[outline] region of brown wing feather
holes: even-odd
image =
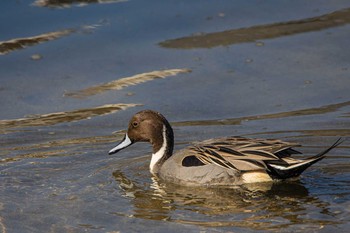
[[[188,148],[193,151],[194,156],[204,164],[215,164],[224,168],[233,169],[240,171],[267,170],[265,161],[273,162],[279,164],[288,164],[288,162],[294,162],[294,159],[282,159],[288,157],[292,154],[298,152],[290,148],[293,146],[300,146],[297,144],[285,142],[280,140],[270,139],[254,139],[239,137],[227,137],[229,138],[213,139],[207,140]]]

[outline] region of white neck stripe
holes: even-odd
[[[166,150],[167,145],[166,134],[166,128],[164,124],[163,126],[163,130],[162,134],[163,138],[163,142],[162,146],[156,153],[152,154],[152,156],[150,164],[150,170],[152,174],[155,174],[155,166],[164,155]]]

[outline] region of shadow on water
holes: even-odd
[[[257,121],[275,119],[280,119],[307,116],[318,115],[322,115],[338,111],[343,108],[350,106],[350,101],[340,103],[322,106],[320,107],[296,110],[292,111],[281,112],[269,114],[250,116],[235,118],[208,120],[185,121],[179,122],[173,122],[172,125],[177,127],[192,126],[209,126],[232,125],[241,125],[245,122],[250,121]],[[242,135],[240,136],[252,136],[257,137],[260,135],[268,134],[269,135],[275,135],[274,137],[278,137],[277,135],[282,134],[299,135],[293,137],[316,136],[320,137],[329,136],[335,136],[348,138],[350,135],[350,129],[348,125],[346,118],[345,120],[340,120],[344,126],[339,128],[339,123],[333,126],[335,128],[319,129],[298,129],[278,131],[254,132]],[[340,119],[349,117],[350,114],[346,113],[339,117]],[[330,127],[333,124],[329,124]]]
[[[294,224],[314,224],[316,228],[326,225],[339,224],[341,220],[328,220],[327,216],[335,216],[329,209],[329,203],[325,202],[310,194],[308,190],[300,181],[258,184],[232,188],[210,188],[206,187],[200,188],[196,188],[180,186],[160,182],[153,178],[150,185],[145,184],[137,181],[141,173],[132,173],[134,178],[128,178],[122,170],[116,170],[113,175],[120,189],[121,194],[131,202],[133,206],[133,214],[114,212],[113,214],[136,218],[159,220],[195,225],[215,227],[221,226],[222,227],[228,226],[241,227],[259,230],[278,230],[289,227]],[[311,208],[316,209],[320,214],[319,218],[309,218],[307,210]]]
[[[298,110],[268,114],[263,115],[249,116],[237,118],[225,119],[214,120],[194,121],[186,121],[173,123],[173,125],[178,126],[196,126],[207,125],[205,126],[212,125],[236,125],[240,124],[244,121],[258,120],[273,119],[290,117],[303,116],[322,114],[324,114],[337,111],[341,108],[346,107],[350,105],[350,101],[345,101],[347,102],[343,102],[335,104],[327,105],[315,108],[302,109]]]
[[[233,44],[241,43],[254,42],[258,40],[270,39],[284,36],[288,36],[301,33],[317,31],[333,27],[336,27],[348,24],[350,21],[350,9],[346,8],[335,12],[310,18],[299,20],[262,25],[245,28],[229,30],[221,32],[209,33],[168,40],[159,43],[160,47],[181,49],[202,48],[210,48],[218,46],[225,46]]]

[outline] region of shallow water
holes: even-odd
[[[301,150],[307,156],[316,154],[340,138],[350,137],[350,52],[348,48],[350,8],[349,1],[284,1],[272,2],[250,1],[156,1],[83,1],[20,0],[0,2],[0,107],[0,232],[254,232],[262,231],[295,232],[347,232],[350,226],[350,170],[349,139],[331,152],[328,157],[307,170],[299,181],[294,181],[229,188],[189,188],[158,182],[148,171],[151,150],[148,144],[137,144],[113,156],[106,153],[121,139],[130,116],[141,109],[154,109],[163,113],[174,126],[177,150],[194,141],[230,135],[281,139],[302,144]]]

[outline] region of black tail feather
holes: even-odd
[[[339,138],[334,144],[325,150],[321,152],[316,155],[304,160],[300,163],[288,166],[282,166],[274,164],[266,164],[269,169],[269,173],[273,178],[282,179],[286,179],[290,178],[297,177],[304,171],[309,167],[315,163],[323,159],[327,153],[345,141],[346,140],[340,140],[343,138]]]
[[[342,140],[341,136],[335,143],[325,150],[312,157],[308,158],[311,159],[315,159],[319,157],[323,156],[336,147],[345,141],[345,139]]]

